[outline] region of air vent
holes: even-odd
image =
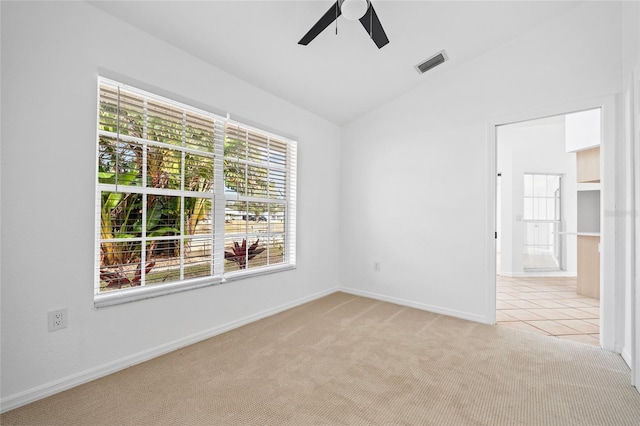
[[[431,69],[445,62],[448,58],[446,53],[443,49],[442,51],[433,56],[419,64],[414,67],[420,75]]]

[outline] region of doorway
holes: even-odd
[[[596,109],[497,126],[496,131],[497,172],[496,191],[496,218],[498,237],[496,248],[496,321],[499,326],[516,328],[596,346],[600,346],[600,306],[599,295],[585,294],[581,286],[585,274],[578,275],[579,264],[578,241],[586,233],[595,238],[599,231],[600,206],[582,206],[580,191],[599,191],[599,177],[586,184],[579,181],[578,153],[600,145],[600,108]],[[592,224],[597,221],[597,229],[579,229],[579,222]],[[585,215],[589,217],[588,221],[578,219]]]

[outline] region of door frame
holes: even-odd
[[[601,209],[600,304],[601,315],[600,336],[600,344],[604,349],[618,353],[622,353],[622,341],[619,341],[619,331],[624,330],[624,280],[615,281],[617,265],[615,261],[616,241],[616,223],[615,206],[616,172],[615,168],[618,98],[614,95],[592,99],[499,117],[487,121],[487,190],[489,195],[486,205],[487,217],[486,230],[488,235],[486,253],[487,275],[485,281],[487,285],[486,292],[486,316],[492,324],[496,323],[496,245],[495,241],[496,219],[497,126],[600,108],[601,112]]]
[[[631,384],[640,392],[640,368],[634,368],[640,365],[640,225],[640,148],[640,90],[640,68],[636,68],[631,74],[631,84],[624,89],[631,98],[627,108],[629,109],[624,131],[628,132],[626,139],[629,156],[628,176],[629,188],[627,192],[627,197],[629,210],[628,221],[632,233],[629,244],[629,253],[630,263],[627,268],[630,282],[631,330],[630,353],[632,374]]]

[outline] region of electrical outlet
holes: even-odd
[[[375,261],[377,262],[374,262],[374,264],[373,268],[375,272],[380,272],[381,264],[379,261]]]
[[[58,310],[48,312],[48,330],[53,331],[65,328],[67,327],[68,319],[68,312],[66,308]]]

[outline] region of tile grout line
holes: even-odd
[[[546,335],[561,338],[565,336],[572,336],[567,339],[595,345],[599,345],[599,301],[575,293],[575,278],[533,278],[505,280],[498,275],[496,294],[497,304],[507,306],[496,310],[497,316],[505,318],[497,321],[498,325],[510,324],[515,328],[523,328]],[[582,325],[582,329],[590,332],[581,331],[560,321],[577,321],[573,325]],[[517,315],[525,318],[532,315],[539,317],[539,319],[518,319]],[[549,307],[535,302],[544,300],[544,304],[556,304],[556,307]],[[540,327],[542,321],[550,324],[547,330]],[[552,319],[548,317],[565,316],[568,318],[558,318]],[[513,326],[513,324],[523,324],[528,327]],[[593,330],[590,326],[597,326],[597,333]],[[593,313],[594,309],[598,311],[597,315]],[[555,311],[557,314],[549,313]]]

